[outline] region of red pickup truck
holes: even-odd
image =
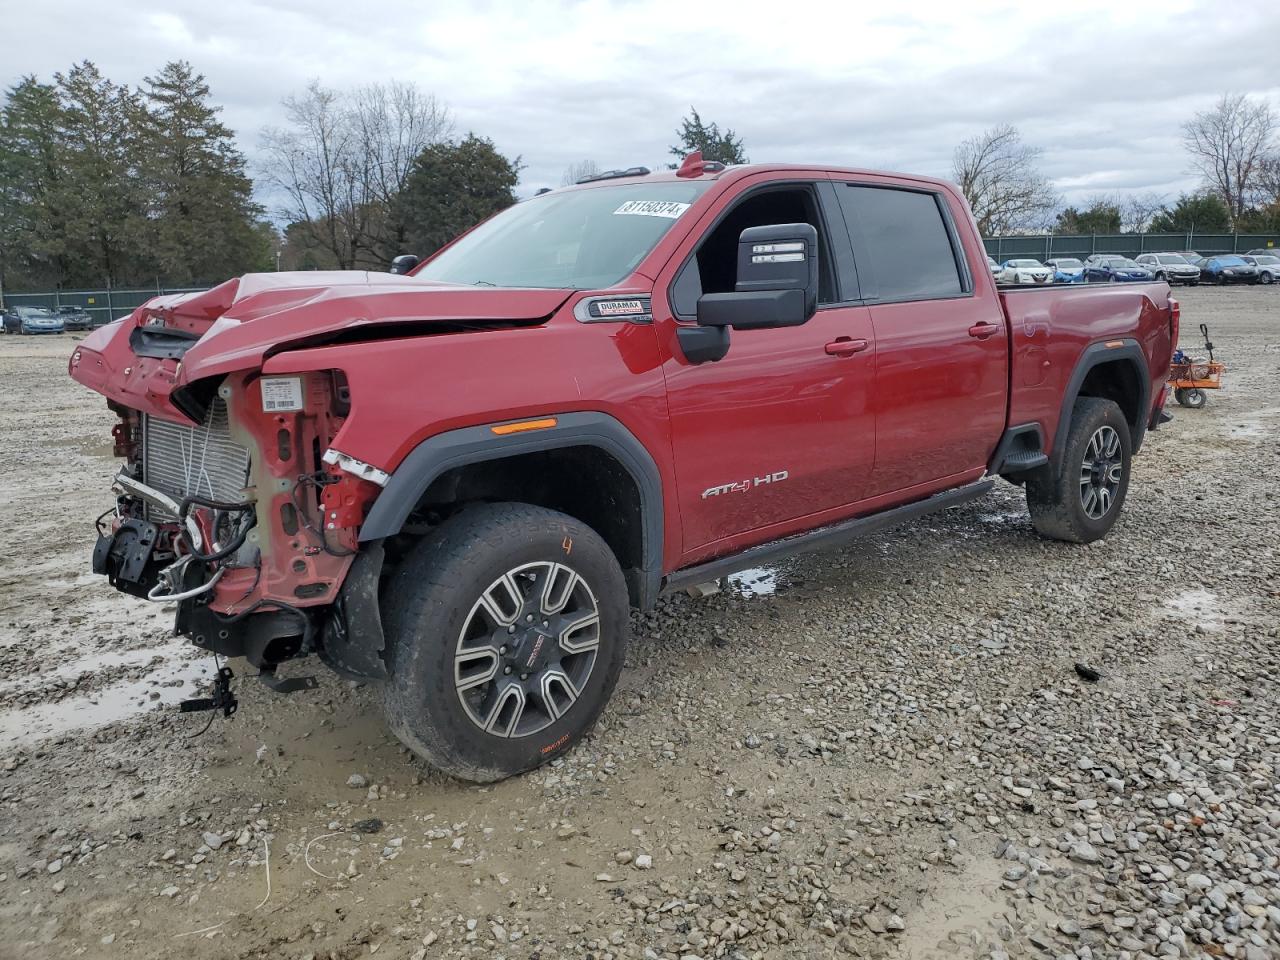
[[[454,775],[483,782],[527,770],[566,751],[603,710],[624,661],[630,607],[648,608],[661,592],[700,584],[801,549],[838,544],[984,494],[999,477],[1025,486],[1034,527],[1048,537],[1082,544],[1106,535],[1122,510],[1133,455],[1162,417],[1165,376],[1178,332],[1178,306],[1164,283],[998,290],[968,206],[953,185],[935,179],[815,166],[725,166],[692,155],[677,172],[616,171],[515,204],[426,259],[400,258],[390,274],[332,272],[249,275],[198,294],[157,298],[76,346],[69,374],[109,398],[119,458],[115,506],[101,517],[93,567],[120,590],[177,606],[176,629],[205,650],[246,658],[277,689],[276,665],[314,652],[342,675],[380,682],[389,725],[420,756]],[[226,690],[201,705],[230,708]]]

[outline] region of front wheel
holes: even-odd
[[[1033,525],[1042,536],[1073,543],[1089,543],[1104,537],[1114,524],[1122,508],[1129,481],[1132,451],[1129,426],[1119,406],[1111,400],[1084,396],[1074,403],[1062,463],[1032,474],[1027,483],[1027,499]]]
[[[1181,391],[1184,395],[1179,401],[1182,405],[1192,409],[1200,409],[1207,405],[1207,393],[1203,390],[1199,388],[1190,388],[1183,391]]]
[[[1259,280],[1260,284],[1268,285],[1273,282],[1273,278],[1272,274],[1268,272],[1265,272],[1260,275]]]
[[[611,550],[590,527],[565,514],[526,504],[506,503],[466,507],[420,543],[403,562],[390,585],[387,615],[390,679],[384,684],[383,701],[388,723],[399,739],[427,762],[453,776],[475,782],[492,782],[532,769],[568,751],[594,723],[614,689],[624,658],[629,623],[627,591],[623,574]]]

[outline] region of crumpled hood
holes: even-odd
[[[95,330],[78,345],[68,370],[75,379],[114,400],[173,419],[181,419],[167,399],[172,390],[208,377],[259,367],[267,356],[289,349],[322,343],[364,328],[384,328],[389,336],[419,332],[424,326],[536,321],[550,316],[573,294],[568,289],[494,288],[440,284],[407,276],[359,271],[327,271],[249,274],[198,293],[154,297],[127,318]],[[137,356],[129,340],[138,327],[200,338],[186,349],[180,360]]]

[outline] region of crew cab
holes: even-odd
[[[514,204],[421,262],[406,254],[391,274],[352,272],[250,274],[201,293],[159,297],[81,341],[70,357],[70,376],[105,396],[117,417],[115,503],[101,518],[92,565],[119,590],[176,607],[176,629],[204,649],[249,661],[278,690],[302,681],[276,676],[285,661],[315,653],[342,676],[377,682],[390,728],[423,759],[458,777],[485,782],[527,770],[567,751],[603,710],[624,661],[630,607],[649,609],[661,593],[700,585],[804,549],[838,545],[984,495],[1000,477],[1025,487],[1034,528],[1049,539],[1086,544],[1110,533],[1125,500],[1132,458],[1161,417],[1179,310],[1165,283],[997,289],[974,221],[958,188],[938,179],[813,165],[721,165],[692,154],[676,172],[616,171]],[[202,705],[228,708],[225,689]]]

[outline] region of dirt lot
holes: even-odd
[[[1280,581],[1276,549],[1280,535],[1280,289],[1183,290],[1185,347],[1208,321],[1230,386],[1153,435],[1139,458],[1124,517],[1108,540],[1080,549],[1035,538],[1019,490],[1003,483],[993,496],[837,554],[818,555],[738,580],[734,590],[703,601],[678,596],[639,621],[623,684],[594,734],[562,763],[486,789],[446,781],[417,763],[383,729],[374,692],[321,675],[321,689],[280,699],[255,682],[240,682],[241,712],[198,735],[207,715],[179,715],[173,707],[212,667],[169,637],[165,612],[115,594],[87,571],[93,518],[109,505],[111,419],[101,400],[64,376],[72,338],[0,338],[0,558],[0,955],[7,957],[513,957],[1031,957],[1280,956]],[[1077,661],[1102,671],[1097,684],[1076,677]]]

